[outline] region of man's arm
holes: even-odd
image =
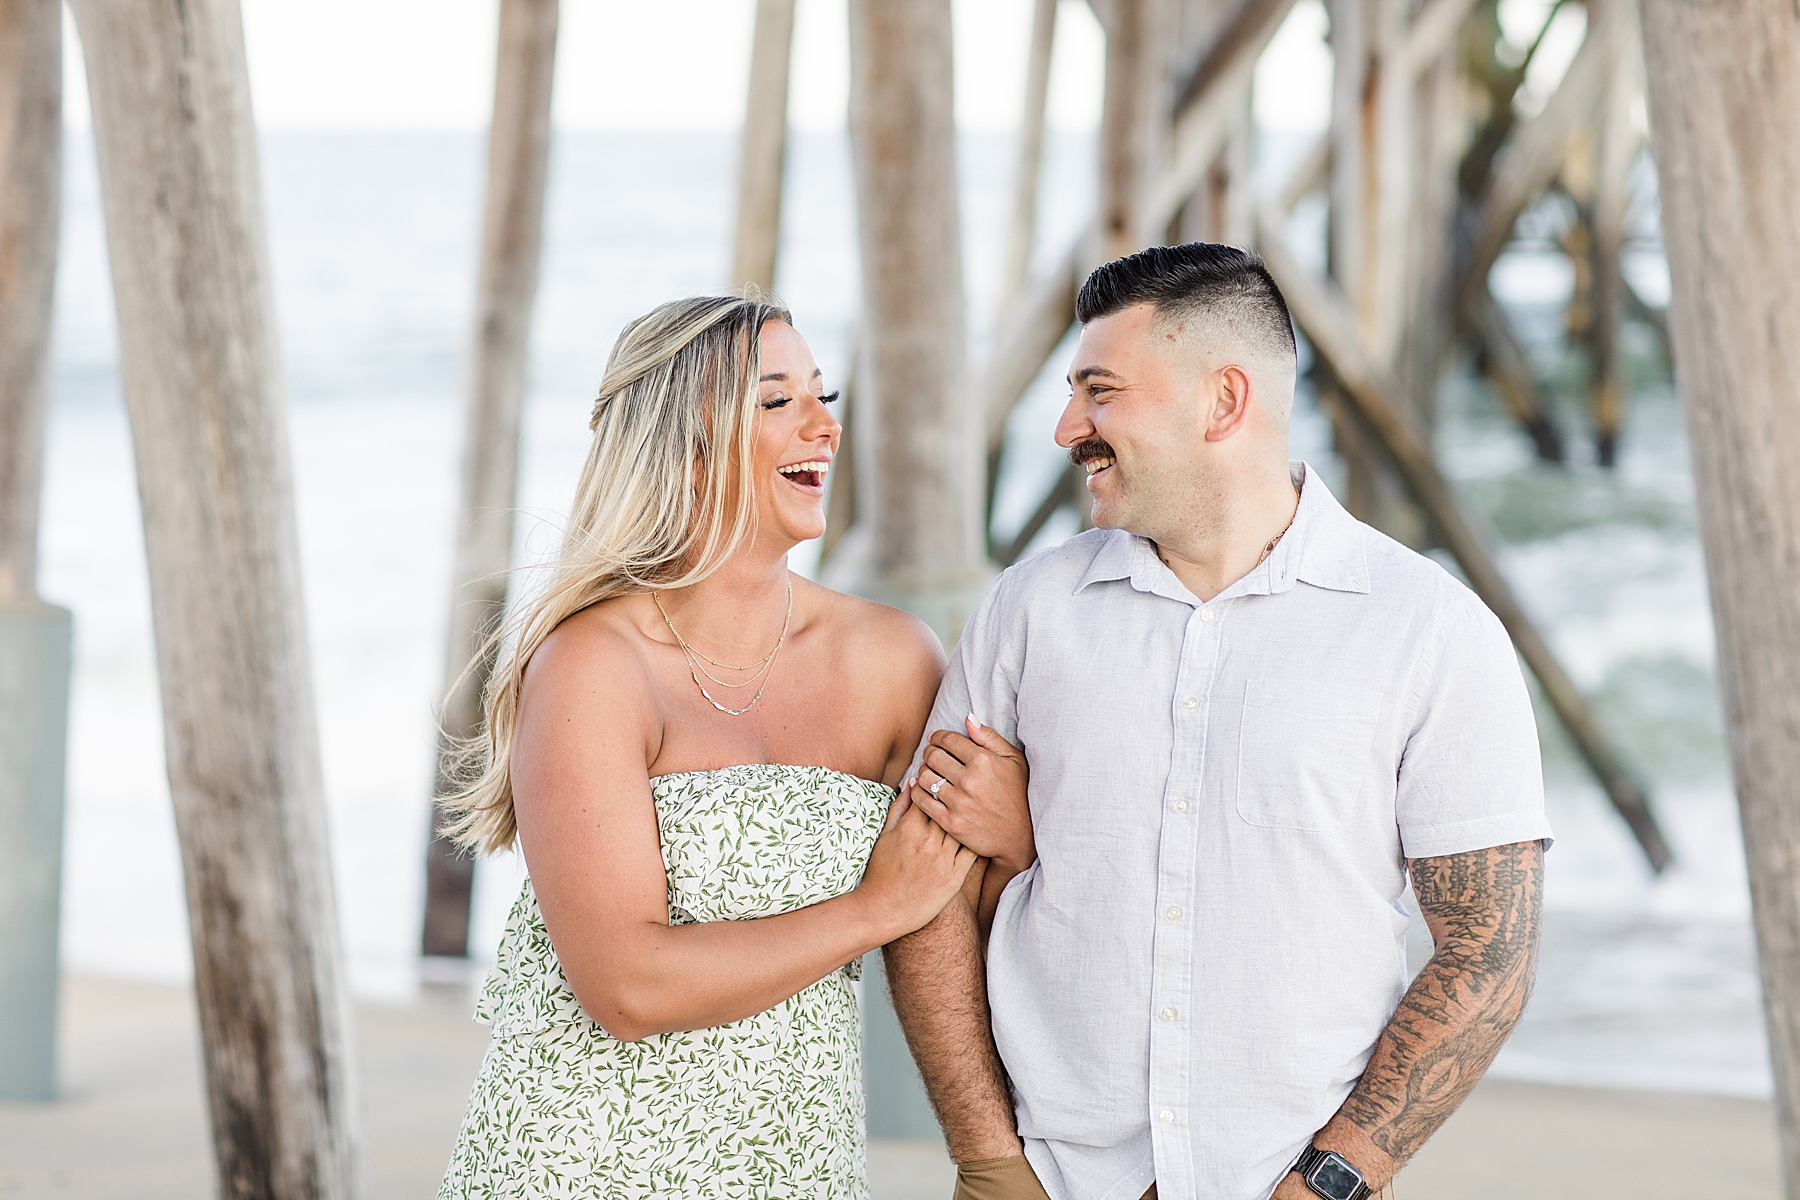
[[[1409,868],[1419,905],[1434,938],[1435,952],[1409,988],[1378,1042],[1362,1077],[1336,1115],[1314,1138],[1313,1145],[1339,1153],[1363,1173],[1372,1191],[1384,1185],[1456,1109],[1486,1071],[1524,1010],[1534,979],[1540,931],[1543,881],[1543,843],[1530,841],[1448,856],[1411,860]],[[1305,1200],[1312,1192],[1291,1172],[1276,1190],[1273,1200]]]
[[[991,1031],[983,959],[976,915],[984,864],[970,871],[964,889],[928,925],[884,947],[884,961],[896,1011],[955,1162],[963,1163],[1021,1155],[1008,1086]]]

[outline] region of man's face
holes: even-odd
[[[1204,389],[1174,331],[1157,329],[1150,305],[1141,305],[1088,322],[1082,330],[1068,377],[1072,395],[1056,429],[1056,440],[1086,472],[1094,525],[1157,537],[1160,525],[1190,487],[1206,455]]]

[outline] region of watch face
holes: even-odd
[[[1358,1172],[1336,1153],[1327,1153],[1306,1178],[1313,1191],[1329,1200],[1350,1200],[1363,1180]]]

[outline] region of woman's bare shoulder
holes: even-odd
[[[796,584],[797,590],[803,586],[810,595],[823,633],[838,649],[845,664],[864,663],[880,666],[880,673],[903,686],[927,677],[933,690],[944,669],[945,654],[938,637],[924,621],[904,610],[859,597],[833,591],[810,581]]]
[[[589,607],[566,618],[545,638],[526,665],[524,685],[527,699],[535,694],[552,699],[552,703],[617,710],[620,706],[648,708],[653,692],[653,677],[633,603],[638,597],[622,597]]]

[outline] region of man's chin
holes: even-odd
[[[1093,527],[1103,529],[1126,528],[1125,515],[1118,504],[1095,500],[1091,503],[1089,519]]]

